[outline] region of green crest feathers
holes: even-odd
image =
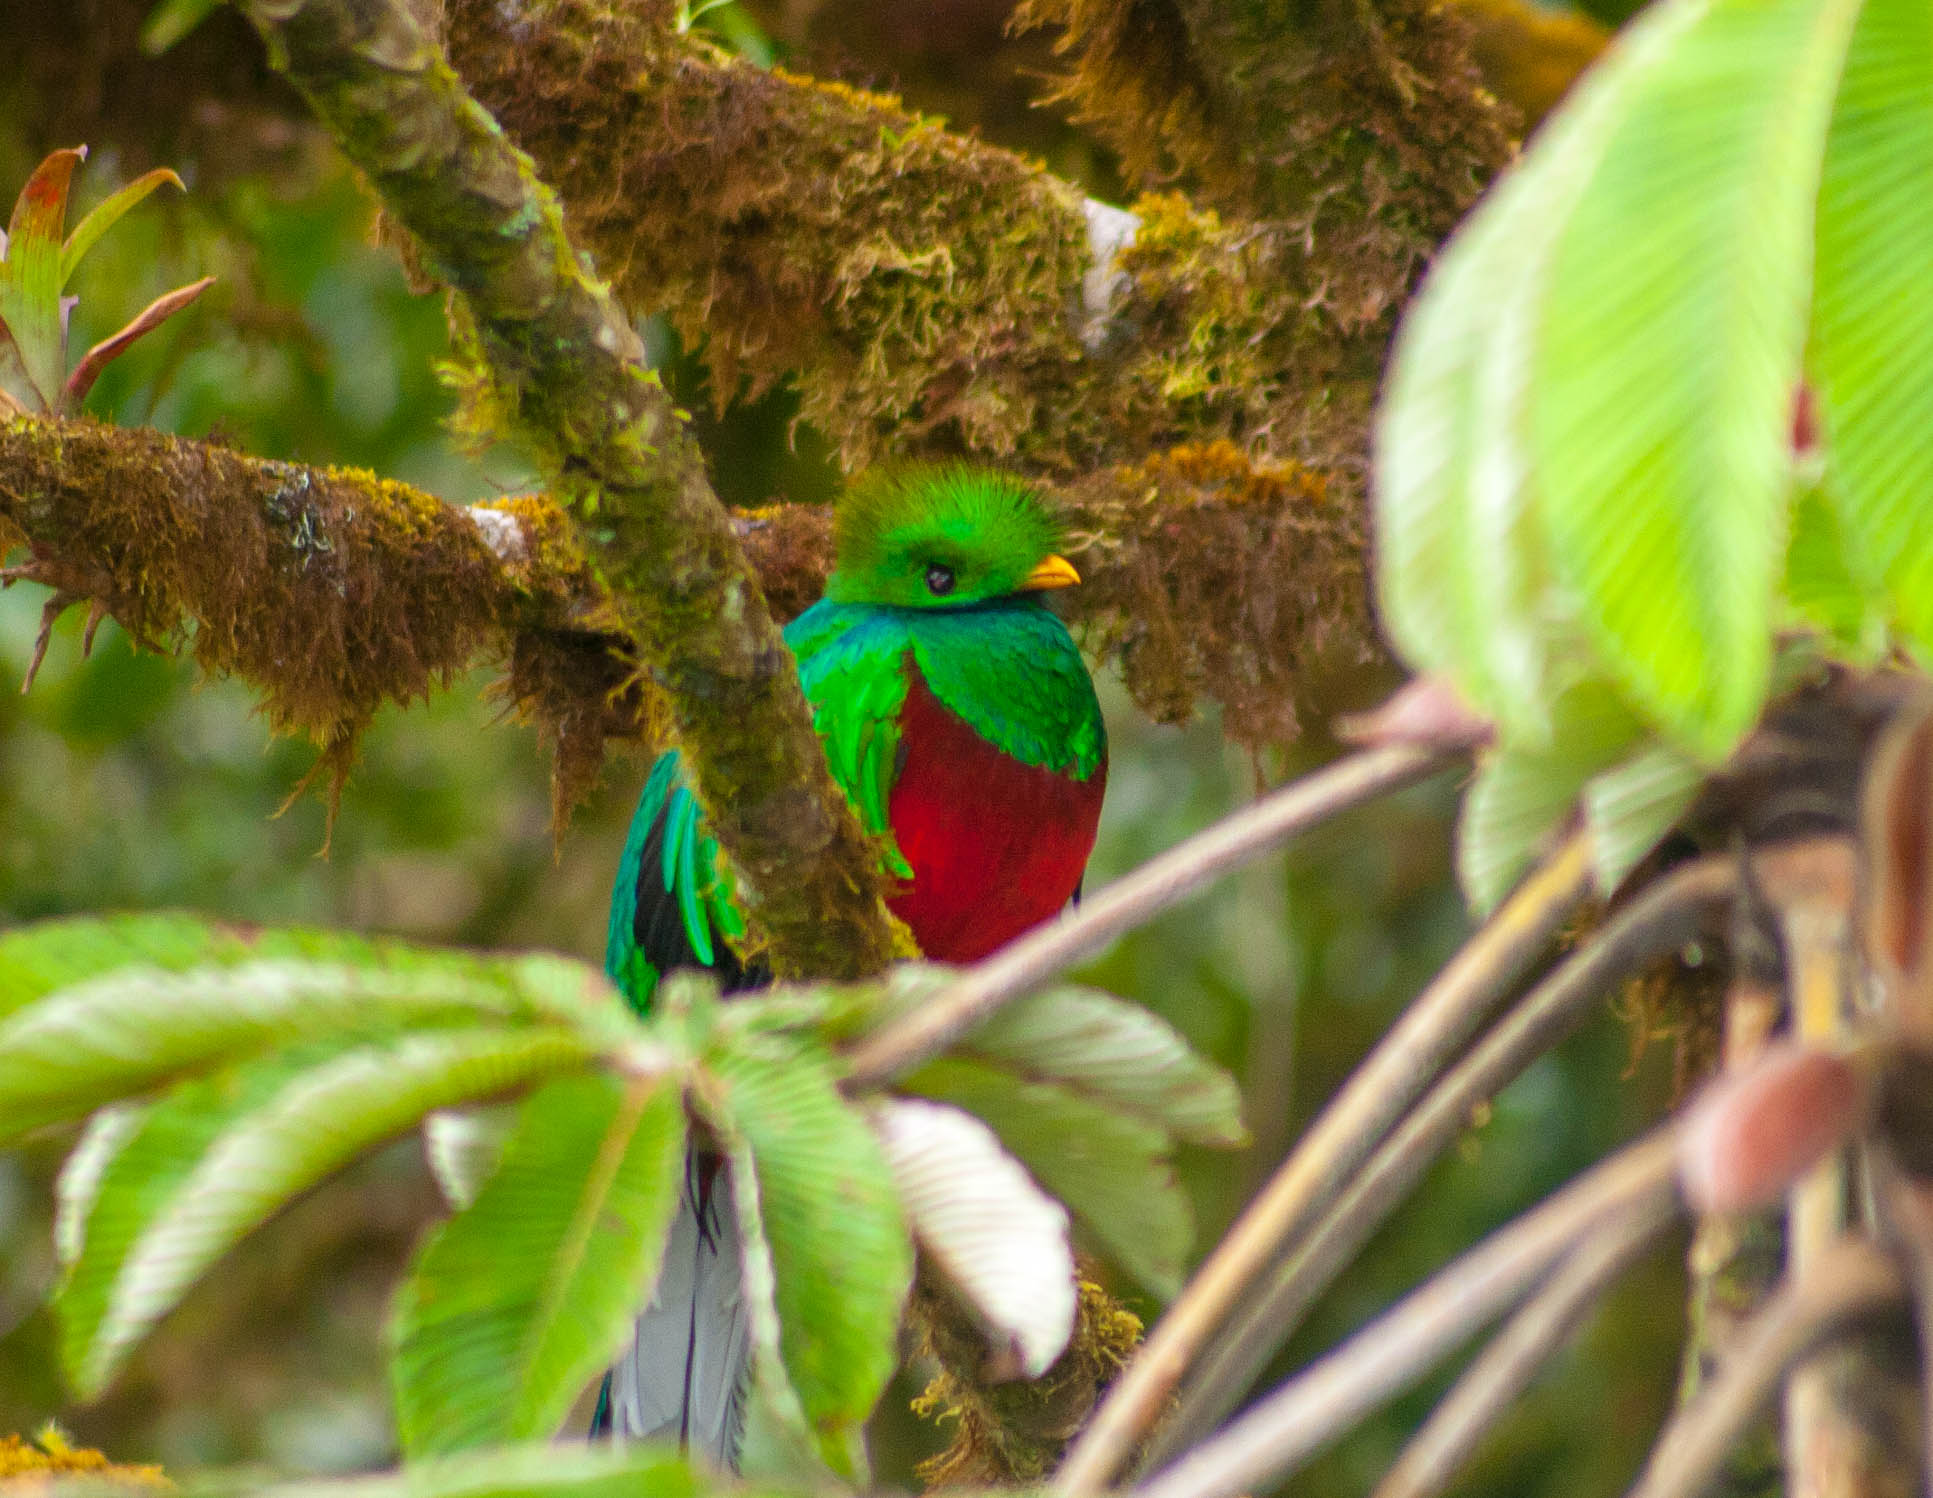
[[[854,483],[837,504],[834,527],[836,565],[825,594],[833,601],[927,608],[958,607],[1016,593],[1032,570],[1062,545],[1062,528],[1041,492],[1022,478],[999,470],[961,463],[910,463],[877,469]]]

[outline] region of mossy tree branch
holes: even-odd
[[[242,7],[283,71],[421,247],[433,272],[461,294],[458,309],[503,427],[526,438],[551,474],[557,496],[582,522],[594,563],[610,585],[614,608],[663,698],[712,826],[736,868],[747,915],[780,972],[849,976],[878,969],[899,945],[882,903],[877,855],[831,778],[789,655],[678,412],[646,363],[628,318],[567,239],[560,203],[464,86],[401,0],[253,0]]]
[[[1417,0],[1336,0],[1296,35],[1300,73],[1269,93],[1268,136],[1242,140],[1249,156],[1285,161],[1300,195],[1220,200],[1221,215],[1171,194],[1144,199],[1105,324],[1088,317],[1095,263],[1083,201],[1072,187],[1012,153],[952,134],[894,99],[753,66],[673,28],[671,0],[532,0],[514,7],[449,0],[449,50],[464,76],[567,201],[573,222],[633,309],[664,313],[707,359],[718,400],[796,380],[803,417],[829,435],[849,468],[909,447],[972,451],[1054,475],[1131,461],[1176,443],[1220,440],[1355,476],[1365,463],[1367,413],[1393,318],[1419,267],[1511,147],[1501,112],[1477,84],[1458,25]],[[1385,38],[1387,57],[1361,57],[1369,36]]]
[[[520,497],[465,511],[368,472],[289,465],[150,431],[19,418],[0,424],[0,548],[24,540],[32,555],[19,574],[54,587],[57,601],[91,600],[150,647],[186,642],[203,668],[254,684],[274,729],[311,735],[345,772],[357,737],[385,701],[407,703],[474,665],[505,665],[508,696],[556,742],[559,813],[596,777],[608,738],[657,740],[668,722],[658,690],[635,671],[623,620],[566,512],[548,498]],[[1185,720],[1204,698],[1220,701],[1230,736],[1255,746],[1294,737],[1298,711],[1322,719],[1332,710],[1327,683],[1376,657],[1358,513],[1306,470],[1213,446],[1176,449],[1139,465],[1102,470],[1057,492],[1086,583],[1062,596],[1092,655],[1115,664],[1142,708],[1163,721]],[[730,521],[778,618],[791,618],[820,594],[831,555],[828,512],[793,505],[737,514]]]

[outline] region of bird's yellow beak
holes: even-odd
[[[1081,582],[1080,575],[1070,562],[1056,554],[1047,557],[1022,579],[1019,585],[1019,591],[1036,591],[1054,589],[1076,585]]]

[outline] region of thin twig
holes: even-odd
[[[1852,1323],[1899,1303],[1905,1291],[1900,1272],[1893,1261],[1864,1239],[1845,1239],[1834,1244],[1805,1279],[1785,1284],[1742,1330],[1705,1391],[1670,1422],[1629,1498],[1695,1498],[1710,1486],[1739,1435],[1766,1404],[1789,1368]]]
[[[1536,1295],[1522,1307],[1449,1392],[1373,1494],[1371,1498],[1433,1498],[1444,1490],[1487,1432],[1508,1410],[1546,1361],[1562,1347],[1619,1276],[1652,1243],[1675,1216],[1661,1200],[1648,1213],[1636,1208],[1606,1223],[1603,1231],[1584,1242]]]
[[[1842,1044],[1849,1017],[1847,1004],[1855,856],[1848,840],[1832,839],[1774,850],[1755,858],[1753,872],[1778,911],[1788,977],[1793,1034],[1800,1043],[1828,1049]],[[1816,1366],[1797,1368],[1786,1384],[1783,1440],[1787,1488],[1794,1498],[1815,1498],[1835,1488],[1822,1464],[1823,1453],[1853,1448],[1834,1437],[1835,1403],[1825,1370]],[[1844,1151],[1836,1151],[1811,1168],[1788,1195],[1785,1262],[1788,1280],[1804,1281],[1845,1231],[1847,1163]]]
[[[1368,1412],[1402,1391],[1469,1336],[1524,1294],[1560,1257],[1626,1214],[1648,1215],[1675,1202],[1676,1138],[1668,1125],[1608,1159],[1464,1255],[1361,1332],[1265,1398],[1219,1435],[1135,1491],[1137,1498],[1230,1498],[1272,1486]]]
[[[855,1090],[878,1086],[937,1053],[970,1027],[1065,968],[1098,952],[1114,939],[1283,842],[1355,806],[1428,776],[1451,761],[1451,751],[1394,745],[1356,753],[1273,792],[1164,853],[1082,902],[1074,911],[1016,941],[969,970],[912,1015],[880,1031],[852,1052],[847,1086]]]
[[[1431,1164],[1462,1132],[1475,1105],[1493,1095],[1565,1035],[1617,980],[1690,939],[1729,900],[1735,885],[1735,862],[1726,856],[1683,865],[1654,884],[1511,1010],[1432,1090],[1362,1166],[1301,1244],[1277,1267],[1263,1293],[1251,1297],[1182,1391],[1178,1409],[1153,1436],[1147,1460],[1151,1464],[1205,1434],[1224,1418],[1307,1311]]]
[[[1083,1434],[1055,1479],[1058,1492],[1076,1493],[1104,1487],[1161,1409],[1194,1356],[1287,1242],[1329,1204],[1411,1101],[1427,1087],[1586,894],[1592,877],[1588,839],[1575,835],[1505,903],[1414,1002],[1334,1097],[1169,1310]]]

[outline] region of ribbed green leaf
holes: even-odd
[[[1933,260],[1933,12],[1911,0],[1866,0],[1852,38],[1827,141],[1819,195],[1812,356],[1836,502],[1850,543],[1849,560],[1862,581],[1884,584],[1899,626],[1923,651],[1933,651],[1933,527],[1926,508],[1933,489]]]
[[[1167,1157],[1171,1142],[1163,1130],[1057,1086],[1023,1080],[976,1060],[948,1057],[927,1064],[901,1081],[905,1091],[952,1104],[983,1119],[1037,1180],[1075,1214],[1108,1254],[1152,1292],[1166,1299],[1178,1292],[1193,1236],[1192,1213]]]
[[[103,916],[68,917],[34,923],[0,934],[0,1018],[65,987],[123,968],[143,965],[165,971],[181,971],[200,966],[225,966],[263,958],[318,955],[299,945],[324,933],[264,930],[226,925],[183,913],[161,912]],[[336,960],[354,962],[352,944],[362,939],[342,935]],[[363,949],[374,952],[374,944],[364,941]]]
[[[744,1143],[755,1166],[758,1227],[769,1250],[783,1367],[828,1466],[854,1481],[863,1470],[862,1428],[897,1364],[896,1337],[902,1306],[911,1283],[912,1248],[882,1147],[862,1114],[839,1095],[824,1053],[774,1040],[762,1048],[741,1046],[715,1056],[713,1064],[723,1095],[723,1133]],[[733,1185],[742,1211],[747,1193],[737,1170]]]
[[[1180,1139],[1232,1148],[1247,1143],[1238,1088],[1227,1073],[1193,1051],[1177,1031],[1149,1010],[1094,989],[1068,985],[1048,989],[1010,1005],[973,1030],[954,1051],[985,1058],[1031,1078],[1055,1082],[1098,1103],[1152,1122]]]
[[[180,1086],[150,1108],[101,1173],[78,1257],[59,1295],[63,1356],[77,1392],[90,1398],[104,1387],[134,1344],[233,1243],[295,1196],[379,1142],[416,1124],[427,1111],[501,1093],[543,1075],[580,1064],[591,1054],[585,1042],[561,1030],[426,1032],[379,1045],[297,1047]]]
[[[1701,758],[1722,758],[1758,716],[1769,680],[1775,583],[1784,553],[1784,516],[1792,472],[1792,418],[1805,338],[1814,210],[1830,106],[1859,0],[1716,0],[1638,77],[1555,251],[1531,402],[1533,447],[1554,567],[1581,599],[1584,623],[1613,673],[1648,715]]]
[[[144,1090],[179,1074],[212,1068],[289,1041],[332,1034],[371,1036],[408,1027],[457,1026],[485,1021],[528,1022],[548,1017],[557,982],[589,984],[588,970],[562,959],[528,957],[486,962],[461,955],[394,950],[382,966],[362,967],[315,961],[262,961],[176,973],[140,968],[123,969],[70,986],[0,1021],[0,1140],[52,1121],[79,1116],[106,1101]],[[583,1028],[613,1044],[624,1021],[612,1004],[604,1017],[585,1012]]]
[[[1576,810],[1580,792],[1592,775],[1610,765],[1643,737],[1643,726],[1610,686],[1601,682],[1582,682],[1560,695],[1553,705],[1551,738],[1541,747],[1525,747],[1506,741],[1485,755],[1460,810],[1456,851],[1458,875],[1467,900],[1479,914],[1491,910],[1543,852]]]
[[[656,1279],[669,1223],[682,1187],[685,1132],[681,1090],[671,1079],[626,1079],[593,1073],[554,1079],[525,1100],[500,1162],[470,1205],[430,1236],[398,1297],[392,1324],[394,1381],[401,1443],[412,1456],[552,1435],[585,1385],[618,1354]]]
[[[1537,325],[1557,237],[1600,156],[1632,83],[1700,13],[1703,2],[1652,6],[1619,37],[1619,45],[1586,75],[1519,164],[1506,173],[1448,245],[1403,321],[1376,430],[1375,483],[1378,588],[1381,612],[1405,657],[1417,670],[1444,673],[1469,701],[1501,724],[1507,737],[1539,743],[1549,735],[1547,665],[1568,605],[1551,590],[1547,548],[1533,502],[1536,479],[1528,454],[1527,400],[1533,380]]]
[[[400,1470],[370,1476],[308,1480],[266,1485],[256,1480],[230,1487],[218,1480],[206,1485],[208,1491],[250,1498],[697,1498],[716,1489],[714,1483],[703,1481],[683,1458],[662,1448],[544,1442],[412,1462]]]
[[[1705,780],[1700,767],[1681,752],[1666,744],[1656,743],[1643,747],[1620,764],[1594,777],[1584,789],[1586,820],[1591,833],[1593,862],[1599,889],[1607,896],[1615,892],[1630,872],[1651,852],[1690,807]]]

